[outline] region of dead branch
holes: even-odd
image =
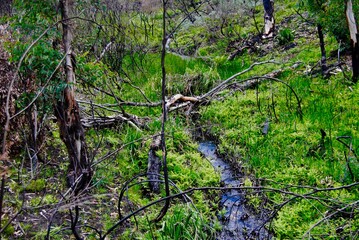
[[[204,99],[211,96],[215,93],[217,92],[224,86],[233,80],[237,77],[244,74],[245,73],[253,69],[255,66],[260,65],[266,64],[269,63],[278,63],[272,60],[268,60],[270,61],[258,62],[254,63],[248,68],[240,72],[233,75],[224,81],[222,82],[217,86],[211,90],[207,93],[201,96],[201,97],[199,98]]]
[[[94,63],[98,63],[104,56],[105,54],[110,48],[114,42],[112,41],[110,41],[105,47],[98,58],[96,60]]]
[[[92,105],[100,107],[113,107],[126,106],[143,107],[157,107],[161,106],[162,102],[147,103],[139,102],[119,101],[118,103],[112,104],[104,104],[94,103],[82,100],[77,99],[77,102],[88,105]]]
[[[195,97],[192,97],[184,96],[181,94],[177,94],[175,95],[168,100],[167,100],[165,105],[166,107],[166,109],[170,109],[171,106],[176,103],[180,101],[181,102],[190,102],[194,103],[199,101],[199,98]]]
[[[329,219],[340,212],[341,212],[346,209],[350,207],[352,207],[358,204],[359,204],[359,200],[352,202],[339,209],[338,209],[332,213],[325,217],[321,219],[311,226],[303,236],[303,239],[308,235],[310,239],[310,233],[313,229],[319,225],[324,221],[328,220]]]
[[[101,127],[110,127],[123,123],[127,123],[139,131],[143,131],[141,130],[145,125],[145,118],[141,118],[134,115],[129,115],[125,116],[122,114],[116,114],[118,115],[99,117],[101,116],[96,117],[82,118],[81,120],[82,126],[86,128]]]

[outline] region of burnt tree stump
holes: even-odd
[[[159,193],[160,191],[160,181],[159,176],[162,165],[160,157],[157,156],[156,151],[160,149],[161,147],[161,139],[160,135],[154,137],[152,143],[151,143],[148,155],[148,160],[147,177],[149,181],[149,186],[151,191],[155,193]]]

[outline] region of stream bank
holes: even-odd
[[[222,231],[218,234],[217,239],[270,239],[271,235],[262,225],[265,219],[262,213],[254,213],[250,206],[246,202],[246,196],[245,191],[242,191],[233,189],[228,191],[223,192],[220,201],[220,207],[224,210],[224,214],[218,216],[219,219],[222,225]],[[201,141],[198,150],[208,159],[214,168],[221,176],[221,185],[224,187],[238,187],[244,185],[242,174],[242,177],[235,173],[234,169],[223,159],[217,154],[217,147],[215,143],[210,141]]]

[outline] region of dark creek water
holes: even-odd
[[[222,230],[216,239],[269,239],[270,236],[264,227],[258,230],[263,222],[258,214],[254,214],[244,203],[246,202],[243,192],[236,190],[228,190],[222,194],[220,203],[225,212],[224,216],[218,216],[222,224]],[[199,146],[198,150],[210,161],[215,170],[219,172],[221,177],[221,182],[224,187],[237,187],[242,185],[242,183],[238,177],[236,177],[229,164],[225,162],[222,158],[220,158],[216,152],[216,145],[212,142],[201,142]]]

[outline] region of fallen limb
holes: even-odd
[[[282,72],[282,70],[278,70],[265,75],[261,77],[250,78],[233,84],[232,82],[238,77],[246,73],[255,67],[255,66],[270,63],[278,63],[272,60],[254,63],[246,69],[231,76],[206,93],[205,93],[200,96],[185,96],[181,94],[177,94],[165,100],[165,106],[166,112],[170,112],[199,103],[205,103],[211,101],[210,99],[219,94],[226,88],[235,86],[235,89],[242,91],[255,87],[261,80],[267,80],[271,78],[274,81],[281,82],[289,87],[289,85],[278,79],[273,79]],[[136,116],[127,117],[120,113],[120,111],[112,109],[112,107],[119,107],[124,105],[128,106],[145,107],[157,107],[161,106],[161,102],[148,103],[138,102],[129,102],[119,101],[114,104],[100,104],[79,100],[77,101],[80,103],[90,105],[110,111],[117,112],[118,114],[114,116],[98,117],[94,117],[86,118],[82,120],[84,127],[89,128],[96,126],[105,127],[114,125],[120,123],[127,122],[132,126],[139,130],[145,126],[140,118]],[[295,91],[291,89],[293,93]],[[299,104],[299,110],[300,108],[300,102]],[[295,93],[297,99],[299,100]]]
[[[83,118],[81,120],[82,125],[86,128],[99,127],[111,127],[121,123],[127,123],[139,131],[142,131],[141,128],[145,127],[146,118],[141,118],[134,115],[131,115],[125,116],[122,114],[116,114],[118,115],[110,116],[105,116],[103,117],[99,116],[95,117]]]

